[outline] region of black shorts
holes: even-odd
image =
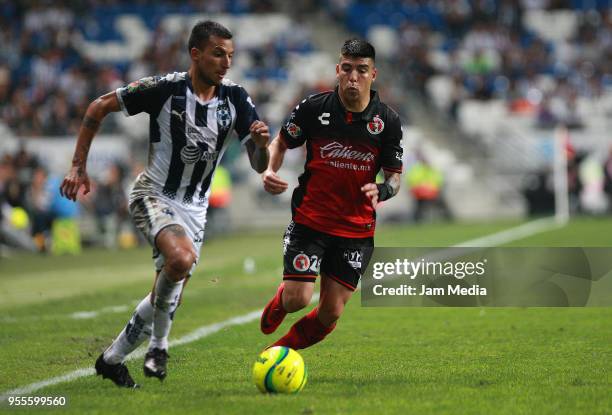
[[[323,233],[301,224],[291,222],[284,235],[284,280],[315,282],[319,272],[354,291],[358,284],[362,274],[366,268],[371,257],[373,248],[373,238],[346,238]]]

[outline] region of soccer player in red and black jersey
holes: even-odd
[[[398,194],[402,169],[401,124],[398,114],[381,102],[377,93],[370,88],[377,75],[374,46],[363,40],[350,38],[342,46],[340,60],[336,67],[338,85],[335,90],[311,96],[301,102],[294,110],[280,132],[271,143],[269,164],[262,177],[265,190],[273,194],[283,193],[289,185],[276,174],[281,166],[286,150],[306,144],[307,154],[304,173],[299,177],[299,186],[293,191],[292,204],[293,219],[284,235],[284,276],[276,294],[266,307],[261,317],[261,331],[266,334],[274,332],[287,314],[302,309],[310,303],[317,275],[321,273],[321,288],[318,306],[292,326],[287,334],[273,344],[299,349],[308,347],[320,341],[333,330],[367,265],[372,250],[377,204]],[[384,183],[376,184],[376,176],[381,168],[384,173]]]

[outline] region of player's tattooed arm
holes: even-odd
[[[401,182],[401,178],[400,174],[396,172],[392,172],[384,171],[385,180],[382,185],[386,188],[387,195],[382,195],[379,186],[379,201],[383,201],[388,199],[396,195],[399,191]],[[383,193],[385,192],[383,189]]]
[[[384,183],[369,183],[361,187],[361,189],[365,196],[370,199],[373,208],[375,209],[380,202],[387,200],[396,195],[399,191],[401,180],[400,174],[395,172],[384,171],[385,180]]]
[[[253,141],[250,140],[246,142],[247,151],[249,156],[250,163],[252,168],[259,173],[262,173],[266,168],[268,164],[269,160],[269,152],[267,147],[262,148],[257,146]]]
[[[74,154],[72,160],[72,167],[60,185],[60,194],[70,200],[76,201],[77,195],[81,187],[84,187],[84,195],[90,192],[90,184],[86,168],[88,156],[92,141],[99,128],[101,122],[106,115],[111,112],[115,112],[120,110],[119,102],[115,92],[109,92],[92,102],[88,107],[80,128]]]
[[[268,165],[269,159],[268,142],[270,138],[269,128],[264,122],[257,120],[252,123],[249,129],[252,140],[248,140],[246,144],[250,162],[253,169],[259,173],[263,173]]]

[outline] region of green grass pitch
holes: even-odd
[[[338,413],[379,414],[612,414],[612,308],[362,308],[356,293],[334,333],[322,343],[301,352],[308,366],[309,380],[304,390],[296,396],[261,396],[251,381],[251,367],[257,354],[304,313],[289,316],[275,335],[265,336],[259,332],[258,321],[232,326],[199,340],[170,349],[169,375],[164,383],[142,376],[142,359],[132,360],[127,364],[142,389],[125,391],[92,375],[32,392],[34,396],[67,396],[68,406],[54,410],[59,413],[332,414]],[[94,360],[124,325],[136,303],[152,285],[152,267],[148,248],[129,251],[89,251],[78,257],[17,256],[0,261],[0,393],[93,365]],[[198,328],[262,308],[274,292],[281,277],[282,229],[220,237],[204,244],[200,265],[185,292],[183,304],[177,312],[171,338],[179,338]],[[448,224],[379,228],[376,240],[378,246],[447,246],[516,226],[516,222],[485,224]],[[518,246],[612,246],[612,219],[576,219],[565,227],[511,243]],[[246,274],[243,266],[246,256],[255,260],[255,272]],[[12,409],[0,402],[0,412]]]

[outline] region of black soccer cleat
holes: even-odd
[[[139,388],[140,386],[134,382],[125,364],[121,363],[112,365],[105,362],[102,353],[95,362],[95,367],[97,375],[101,375],[105,379],[111,379],[118,387],[133,388]]]
[[[148,351],[145,357],[143,368],[145,376],[150,377],[157,377],[160,381],[164,380],[167,374],[166,367],[169,356],[166,350],[161,349],[157,348],[153,348],[152,350]]]

